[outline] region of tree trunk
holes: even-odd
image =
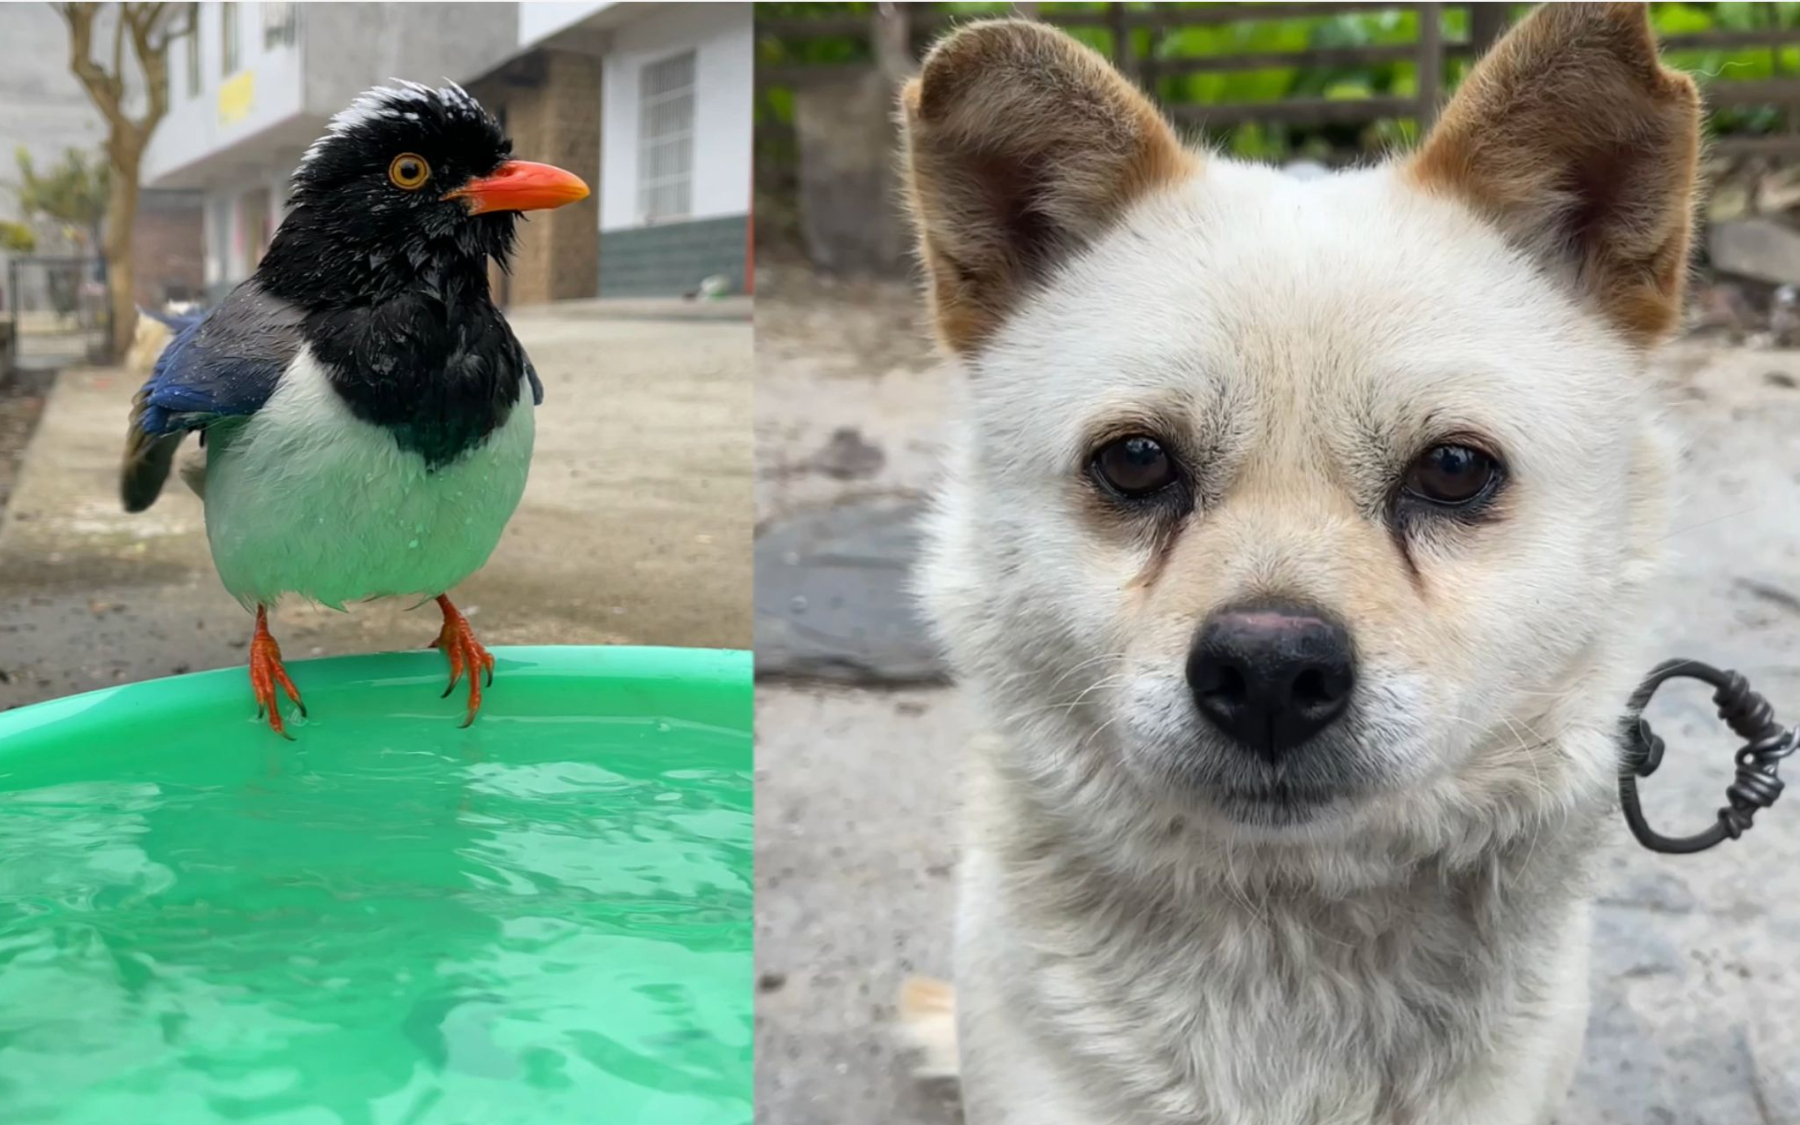
[[[101,5],[88,3],[54,3],[70,31],[70,69],[109,123],[106,148],[110,164],[109,200],[104,247],[108,270],[110,341],[115,360],[127,352],[136,330],[136,308],[132,288],[135,271],[131,252],[139,189],[138,179],[145,146],[168,109],[167,32],[164,19],[171,7],[165,3],[119,3],[115,11],[110,73],[92,58],[94,24]],[[142,117],[134,120],[126,110],[125,47],[127,40],[144,79],[147,105]]]
[[[115,155],[114,171],[109,180],[109,197],[104,249],[108,268],[108,288],[110,300],[110,336],[112,355],[115,359],[126,354],[135,335],[137,315],[133,289],[135,271],[131,245],[139,194],[138,179],[139,157],[135,154],[125,158],[128,164]]]

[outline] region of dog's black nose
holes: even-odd
[[[1272,763],[1342,715],[1354,687],[1355,667],[1350,637],[1343,627],[1315,611],[1290,607],[1250,607],[1225,610],[1212,615],[1200,629],[1189,655],[1186,676],[1199,711],[1220,730]]]

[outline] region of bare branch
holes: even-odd
[[[129,19],[134,52],[147,85],[148,103],[144,117],[136,123],[139,144],[143,144],[166,113],[168,107],[166,35],[160,45],[152,42],[152,37],[167,8],[165,3],[122,4],[122,18]]]
[[[124,60],[123,50],[128,23],[129,5],[120,4],[116,14],[112,50],[112,59],[111,74],[123,86],[124,72],[123,68]]]
[[[107,75],[91,57],[93,25],[99,6],[77,3],[66,3],[55,6],[68,24],[70,31],[70,69],[86,89],[90,98],[113,127],[124,121],[121,85],[115,76]]]
[[[148,25],[151,29],[160,33],[152,37],[149,41],[151,48],[159,54],[166,52],[169,43],[174,36],[174,27],[178,21],[174,19],[172,11],[174,4],[167,2],[152,4],[153,14]]]

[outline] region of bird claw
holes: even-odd
[[[494,658],[476,639],[468,621],[443,595],[437,599],[445,617],[439,636],[430,646],[444,651],[450,663],[450,681],[440,698],[448,698],[459,682],[467,673],[469,687],[468,715],[461,725],[465,729],[473,723],[481,706],[483,679],[490,688],[493,681]]]
[[[305,705],[283,666],[279,646],[267,628],[266,609],[259,606],[256,629],[250,645],[249,670],[254,694],[258,705],[257,719],[266,719],[275,733],[290,741],[295,740],[286,730],[280,709],[280,700],[276,692],[277,685],[297,707],[302,718],[307,716]]]

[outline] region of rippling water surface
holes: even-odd
[[[0,1121],[10,1125],[200,1125],[217,1122],[342,1125],[740,1125],[751,1118],[751,792],[749,739],[744,734],[662,720],[484,720],[467,732],[439,719],[440,745],[419,745],[419,723],[308,724],[293,745],[274,739],[197,739],[189,752],[134,755],[128,746],[83,764],[0,761]]]

